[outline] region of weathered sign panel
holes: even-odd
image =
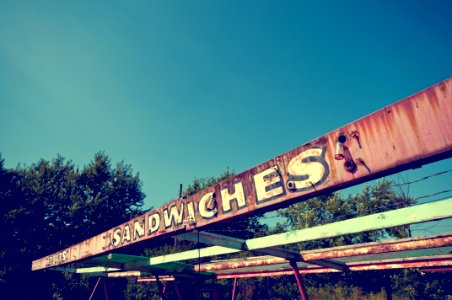
[[[451,156],[452,152],[452,79],[449,79],[398,102],[261,164],[229,179],[207,188],[196,194],[183,199],[178,199],[98,235],[49,256],[33,261],[32,269],[36,270],[68,263],[164,235],[173,234],[200,228],[210,224],[258,212],[273,210],[320,194],[336,190],[406,169]]]

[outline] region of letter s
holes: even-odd
[[[328,178],[329,172],[329,167],[324,159],[325,153],[325,147],[321,148],[313,148],[305,151],[292,158],[287,167],[288,179],[291,182],[292,186],[289,190],[291,192],[299,192],[309,190],[322,183]]]
[[[121,239],[122,231],[120,227],[119,227],[114,230],[113,235],[112,243],[113,247],[118,247],[121,243]]]

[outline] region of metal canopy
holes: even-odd
[[[295,261],[300,274],[329,272],[374,270],[398,268],[452,267],[452,233],[429,237],[403,239],[306,251],[297,252],[275,247],[280,245],[281,236],[286,236],[286,244],[310,241],[347,234],[447,218],[452,217],[452,198],[444,200],[395,210],[314,227],[258,238],[244,240],[206,232],[196,232],[182,237],[191,240],[195,237],[206,244],[218,243],[224,246],[214,246],[154,257],[145,257],[113,253],[86,260],[80,263],[89,267],[77,268],[57,268],[64,271],[112,277],[131,276],[139,278],[166,275],[166,279],[172,280],[176,277],[197,276],[215,278],[239,278],[253,276],[272,276],[292,274]],[[215,261],[200,264],[197,260],[201,257],[213,257],[225,254],[243,252],[271,252],[273,248],[284,255],[270,255]],[[367,220],[381,219],[379,225]],[[183,263],[194,259],[194,263]]]
[[[216,245],[220,245],[229,248],[240,250],[250,250],[247,245],[247,240],[243,239],[234,238],[209,232],[203,232],[195,231],[193,232],[179,235],[178,238],[180,238],[194,242],[200,242],[204,244]],[[280,247],[269,247],[267,248],[256,249],[252,252],[259,254],[270,255],[274,257],[282,258],[288,261],[295,261],[293,262],[304,260],[298,252],[292,250],[288,250]],[[328,260],[318,260],[314,262],[321,266],[338,269],[343,271],[345,267],[342,263]]]
[[[211,186],[193,195],[180,198],[88,239],[52,254],[33,261],[31,270],[38,270],[63,265],[106,254],[137,243],[148,241],[161,236],[171,236],[196,230],[204,230],[211,224],[237,219],[244,216],[273,210],[323,194],[338,190],[370,180],[452,156],[452,79],[448,79],[429,88],[395,103],[305,144],[280,155],[242,173]],[[266,248],[284,244],[287,237],[292,244],[291,236],[281,235],[274,239],[275,245],[267,245]],[[247,242],[246,249],[258,251],[261,240]],[[369,222],[382,222],[380,218]],[[269,139],[269,142],[277,142],[277,139]],[[339,230],[333,234],[341,234]]]
[[[242,173],[207,188],[193,195],[180,198],[100,234],[65,249],[32,262],[32,271],[46,269],[112,277],[135,277],[140,281],[156,281],[161,295],[165,293],[161,281],[174,280],[178,277],[200,278],[235,278],[233,296],[238,278],[265,276],[295,275],[298,287],[303,299],[308,299],[299,274],[350,271],[381,270],[403,268],[421,268],[430,272],[452,270],[452,233],[432,237],[414,238],[298,252],[290,251],[281,247],[286,245],[448,218],[452,218],[452,198],[444,200],[370,215],[310,228],[245,240],[212,233],[204,231],[212,224],[237,219],[244,216],[274,210],[304,200],[428,163],[452,157],[452,78],[440,83],[276,157]],[[183,239],[202,243],[211,246],[153,257],[147,257],[118,254],[119,249],[137,243],[144,243],[160,236],[177,236]],[[201,263],[200,259],[245,251],[260,256]],[[69,266],[76,262],[80,267]]]

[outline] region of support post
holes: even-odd
[[[235,300],[236,289],[237,285],[238,278],[234,278],[234,281],[232,295],[232,300]]]
[[[104,289],[105,299],[108,300],[107,287],[107,281],[105,278],[103,281],[103,285]]]
[[[302,300],[309,300],[308,297],[308,296],[303,284],[303,281],[299,272],[298,266],[297,265],[295,261],[290,261],[290,265],[293,270],[295,278],[297,282],[298,288],[302,297]]]
[[[160,300],[163,300],[164,299],[165,289],[163,286],[163,285],[160,280],[158,275],[155,276],[155,277],[160,296],[161,297]]]
[[[101,277],[99,277],[91,294],[89,298],[89,300],[91,300],[94,295],[95,292],[101,280]]]
[[[176,282],[174,282],[174,286],[178,299],[178,300],[182,300],[182,297],[181,296]]]

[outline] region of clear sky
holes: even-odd
[[[445,79],[452,75],[452,1],[100,1],[42,1],[0,0],[0,151],[8,167],[15,167],[19,162],[28,165],[42,158],[50,160],[59,153],[79,166],[87,164],[97,151],[105,151],[114,162],[123,160],[139,172],[146,195],[145,208],[159,206],[177,197],[180,182],[186,186],[196,177],[216,176],[227,167],[241,172],[361,117]],[[451,173],[426,186],[431,190],[411,189],[416,195],[451,188]],[[452,168],[451,159],[420,170],[409,179]]]

